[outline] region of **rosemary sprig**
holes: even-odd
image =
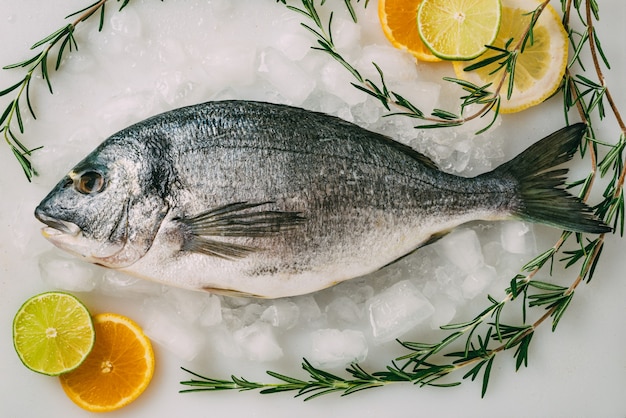
[[[442,379],[462,369],[468,369],[461,379],[482,380],[481,395],[485,396],[496,355],[512,349],[516,370],[529,364],[529,348],[536,329],[550,318],[554,331],[574,298],[575,291],[582,282],[591,280],[600,257],[605,239],[605,234],[590,239],[564,230],[558,241],[523,267],[524,274],[518,274],[511,281],[505,297],[499,301],[488,295],[489,305],[470,321],[440,327],[449,333],[437,343],[399,342],[409,352],[391,362],[384,371],[367,372],[356,363],[345,369],[354,379],[347,379],[327,373],[304,360],[303,367],[309,374],[309,380],[301,380],[273,372],[267,373],[284,383],[263,384],[232,377],[230,381],[216,380],[193,374],[201,379],[180,382],[199,390],[236,389],[242,390],[263,389],[260,393],[273,393],[286,390],[298,391],[297,396],[312,392],[308,398],[339,391],[346,395],[361,389],[371,388],[394,382],[409,382],[420,385],[454,386],[461,382],[456,381],[440,383]],[[565,26],[568,31],[570,42],[575,52],[563,81],[563,97],[564,113],[567,121],[571,109],[576,108],[579,116],[589,127],[585,143],[581,145],[581,153],[588,153],[591,166],[590,175],[569,185],[582,187],[579,194],[586,201],[591,192],[597,172],[604,176],[612,176],[603,194],[603,199],[595,208],[596,214],[623,234],[624,224],[624,204],[623,187],[626,174],[623,152],[626,145],[626,127],[605,83],[601,63],[610,68],[594,28],[594,21],[600,16],[596,0],[561,0]],[[318,39],[319,48],[341,62],[358,79],[355,87],[377,98],[387,110],[392,105],[403,110],[392,114],[428,120],[424,113],[387,88],[381,68],[374,64],[380,78],[380,85],[362,78],[358,72],[337,53],[332,43],[330,20],[326,34],[312,1],[302,0],[304,9],[295,9],[315,21],[316,29],[305,25]],[[470,94],[463,98],[465,104],[480,103],[497,113],[500,89],[508,75],[508,93],[514,76],[516,57],[532,39],[532,27],[549,1],[545,1],[532,13],[531,22],[525,35],[511,49],[512,41],[508,42],[495,59],[488,59],[477,65],[487,65],[498,62],[504,74],[494,93],[487,92],[488,86],[479,87],[461,80],[447,79],[459,85]],[[534,278],[548,264],[551,272],[557,254],[561,254],[565,269],[579,264],[578,273],[568,287]],[[598,141],[592,123],[594,114],[601,120],[607,117],[606,102],[621,131],[619,140],[614,146]],[[589,49],[597,82],[590,76],[572,73],[572,66],[577,63],[585,73],[581,53],[585,47]],[[447,126],[467,121],[448,111],[436,110],[430,115],[438,118],[433,127]],[[521,309],[521,324],[509,324],[501,322],[501,314],[506,309]],[[575,32],[570,23],[572,5],[586,28],[582,33]],[[564,251],[563,246],[573,236],[576,240],[576,248]],[[528,322],[529,312],[535,313],[539,307],[544,312],[532,322]],[[606,156],[598,162],[599,147],[607,148]]]
[[[309,374],[309,380],[302,380],[270,371],[266,372],[272,377],[280,381],[282,383],[255,383],[243,378],[232,376],[230,380],[222,380],[207,378],[183,368],[182,369],[197,378],[189,381],[181,382],[181,384],[193,387],[181,391],[181,393],[190,392],[228,390],[246,391],[256,389],[261,389],[261,393],[268,394],[281,392],[296,391],[296,397],[305,396],[304,401],[335,392],[341,392],[343,396],[369,388],[382,386],[386,384],[401,381],[410,381],[410,377],[400,374],[391,372],[376,376],[368,373],[358,365],[351,366],[348,370],[352,377],[351,379],[346,379],[316,368],[304,359],[301,367]]]
[[[54,60],[54,69],[58,70],[61,66],[64,55],[67,51],[78,50],[78,45],[74,33],[77,26],[81,23],[86,21],[94,15],[99,14],[99,30],[101,31],[104,25],[105,7],[107,0],[99,0],[89,6],[67,16],[65,18],[76,17],[74,21],[60,28],[32,45],[31,50],[41,49],[40,51],[30,58],[20,62],[2,67],[6,70],[17,69],[27,69],[24,77],[14,85],[0,91],[0,98],[15,91],[15,95],[3,112],[0,117],[0,132],[21,166],[29,182],[37,173],[30,159],[32,153],[43,147],[30,148],[21,142],[14,128],[16,123],[20,134],[24,134],[24,124],[21,107],[24,100],[31,116],[36,120],[36,116],[30,94],[31,84],[36,71],[40,71],[42,79],[46,82],[49,92],[53,93],[51,79],[48,65],[50,60]],[[131,0],[116,0],[121,3],[119,10],[123,10]],[[57,46],[56,54],[54,51]]]
[[[445,76],[444,80],[457,85],[469,94],[460,97],[460,113],[434,108],[429,115],[415,106],[398,93],[388,88],[379,64],[372,63],[379,75],[380,81],[367,79],[337,51],[332,38],[332,25],[333,13],[331,12],[327,23],[322,22],[313,0],[301,0],[301,8],[289,5],[286,0],[276,0],[286,5],[291,10],[298,12],[310,20],[311,24],[302,23],[302,26],[315,35],[318,45],[312,48],[326,53],[346,68],[357,81],[351,84],[357,89],[377,99],[389,111],[393,107],[401,110],[385,115],[390,116],[400,115],[410,117],[426,122],[416,126],[416,128],[427,129],[458,126],[474,119],[483,117],[492,112],[491,120],[475,134],[481,134],[493,126],[499,114],[501,98],[501,91],[506,82],[507,88],[506,98],[511,98],[514,84],[514,75],[517,57],[522,53],[528,44],[533,42],[533,28],[541,14],[551,0],[546,0],[528,14],[531,16],[527,27],[519,40],[513,45],[514,39],[510,39],[503,48],[488,46],[491,50],[501,52],[496,55],[482,60],[467,68],[466,72],[496,63],[493,73],[499,73],[498,82],[495,86],[489,83],[480,87],[467,81]],[[479,109],[468,115],[464,115],[466,109],[472,105],[480,105]],[[356,17],[350,0],[344,0],[354,21]],[[488,90],[493,87],[494,91]]]

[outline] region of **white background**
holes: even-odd
[[[108,415],[114,417],[219,416],[244,417],[394,416],[488,417],[626,417],[626,284],[623,240],[609,236],[594,280],[588,285],[582,285],[555,333],[544,325],[536,334],[531,347],[529,367],[514,372],[514,362],[509,354],[499,355],[495,362],[487,398],[480,399],[480,384],[467,382],[453,389],[419,388],[403,384],[363,392],[344,398],[333,395],[305,403],[289,394],[273,395],[226,393],[178,394],[179,381],[188,378],[179,368],[182,362],[156,345],[157,368],[154,380],[144,395],[130,406]],[[91,415],[75,406],[65,397],[57,379],[35,374],[24,368],[15,354],[11,342],[11,323],[14,314],[24,300],[37,293],[51,289],[41,280],[36,255],[50,247],[38,234],[39,225],[32,215],[33,209],[51,186],[82,155],[115,130],[147,116],[140,108],[125,115],[111,114],[110,130],[99,132],[77,150],[58,155],[42,151],[37,161],[46,172],[32,184],[27,183],[7,147],[0,144],[0,300],[0,417],[82,417]],[[76,127],[93,114],[103,118],[102,105],[129,85],[144,83],[142,56],[138,51],[126,51],[106,27],[103,34],[93,33],[96,22],[92,21],[76,34],[81,50],[110,62],[106,69],[88,67],[82,72],[80,61],[58,75],[51,71],[56,95],[51,96],[41,87],[35,94],[39,120],[27,123],[26,141],[33,146],[76,134]],[[30,57],[28,46],[62,25],[64,16],[88,4],[80,0],[18,1],[0,0],[0,66]],[[163,30],[160,37],[170,37],[181,45],[194,31],[192,24],[213,7],[222,9],[227,2],[201,2],[132,0],[128,12]],[[601,24],[596,27],[613,68],[606,78],[621,111],[626,115],[626,87],[623,76],[626,71],[626,55],[624,51],[626,8],[621,1],[600,1]],[[507,136],[505,151],[508,159],[543,134],[563,125],[558,101],[520,114],[504,117],[497,133]],[[264,380],[272,380],[261,373],[265,366],[216,358],[217,364],[184,364],[189,367],[207,369],[216,377],[231,373]],[[81,296],[93,311],[114,310],[131,315],[139,309],[130,299],[115,299],[86,294]],[[269,42],[256,34],[275,29],[276,19],[265,29],[267,15],[260,14],[248,40],[249,44]],[[202,36],[218,38],[238,23],[224,20],[212,26],[215,33]],[[0,89],[12,84],[22,75],[18,71],[0,71]],[[221,87],[209,79],[207,90],[187,99],[206,100]],[[275,5],[273,0],[259,0],[260,9],[285,14],[284,6]],[[296,363],[281,364],[280,373],[304,376]],[[617,131],[612,121],[601,127],[608,141],[615,141]],[[300,35],[304,32],[296,25],[290,24],[283,27]],[[189,65],[172,57],[166,65]],[[150,47],[150,39],[141,35],[139,41]],[[117,6],[110,3],[107,20]],[[245,48],[247,43],[237,40],[237,48]],[[217,43],[207,42],[207,49],[216,48]],[[220,38],[222,46],[228,39]],[[378,35],[376,42],[385,41]]]

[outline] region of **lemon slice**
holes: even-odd
[[[394,47],[405,50],[412,54],[418,61],[437,62],[442,60],[435,56],[423,43],[418,32],[417,23],[417,10],[423,0],[379,0],[378,5],[378,15],[381,26],[385,35]]]
[[[447,60],[467,60],[475,58],[487,50],[486,45],[492,44],[497,35],[500,23],[501,9],[500,0],[424,0],[419,7],[417,15],[417,23],[419,34],[422,40],[435,56]]]
[[[528,41],[522,53],[518,55],[514,72],[513,87],[510,99],[505,98],[510,76],[506,75],[501,93],[500,113],[513,113],[541,103],[552,95],[559,87],[567,65],[568,41],[567,34],[556,11],[548,4],[534,25],[532,41]],[[531,14],[542,2],[535,0],[502,0],[502,17],[500,31],[493,45],[503,49],[508,40],[513,39],[509,47],[510,50],[519,42],[531,20]],[[504,69],[498,70],[497,62],[472,71],[463,70],[476,62],[496,56],[499,52],[490,50],[474,61],[453,63],[457,77],[481,86],[491,82],[496,86],[504,76]]]
[[[58,375],[73,370],[81,364],[94,346],[95,334],[91,317],[85,306],[75,297],[69,294],[61,292],[47,292],[35,296],[27,300],[20,308],[14,317],[13,328],[13,340],[15,349],[19,357],[26,367],[36,372],[48,375]]]

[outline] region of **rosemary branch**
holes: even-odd
[[[31,50],[41,48],[40,52],[30,58],[20,62],[2,67],[6,70],[15,69],[27,69],[24,78],[20,81],[0,92],[0,97],[16,91],[14,98],[9,103],[0,117],[0,132],[16,158],[29,182],[37,173],[30,160],[32,153],[43,147],[29,148],[21,142],[13,127],[16,122],[20,133],[24,135],[24,125],[21,108],[21,101],[25,98],[27,109],[35,120],[36,116],[30,95],[31,82],[37,69],[41,70],[41,77],[46,82],[49,92],[53,93],[52,85],[48,65],[50,58],[54,58],[55,64],[54,67],[55,71],[60,68],[64,54],[67,50],[71,51],[79,48],[74,33],[77,26],[99,12],[99,30],[101,31],[104,25],[105,5],[108,0],[99,0],[89,6],[67,16],[65,19],[76,16],[75,20],[60,28],[31,46]],[[122,3],[118,11],[123,10],[131,0],[115,0]],[[53,49],[58,45],[56,57],[52,56]]]

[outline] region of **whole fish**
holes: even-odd
[[[72,169],[36,208],[35,216],[44,223],[43,233],[53,244],[88,261],[172,286],[230,294],[269,298],[306,294],[379,269],[448,233],[453,228],[468,221],[516,219],[542,223],[575,232],[602,233],[611,231],[582,201],[563,190],[566,168],[553,169],[573,157],[586,128],[582,123],[566,127],[539,141],[514,159],[485,174],[468,179],[440,171],[429,158],[389,138],[328,115],[282,105],[245,101],[221,101],[189,106],[154,116],[112,135]]]

